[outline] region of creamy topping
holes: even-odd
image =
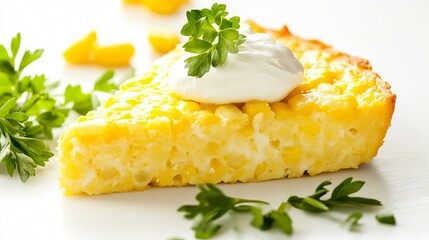
[[[209,72],[200,78],[193,77],[186,74],[188,70],[185,66],[184,60],[195,54],[186,53],[173,64],[166,79],[171,91],[185,99],[192,100],[203,103],[221,104],[247,102],[253,100],[258,100],[272,102],[279,101],[284,98],[295,88],[301,84],[303,76],[303,67],[290,50],[283,45],[276,42],[267,34],[253,32],[248,26],[243,26],[240,31],[247,36],[247,40],[239,46],[239,52],[236,54],[229,54],[227,61],[223,66],[215,68],[212,67]]]

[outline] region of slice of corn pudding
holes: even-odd
[[[306,173],[310,175],[350,168],[356,168],[362,163],[370,161],[377,153],[389,127],[395,104],[395,95],[390,92],[390,86],[372,71],[368,61],[346,55],[318,41],[306,40],[291,34],[285,26],[280,30],[268,30],[253,24],[254,31],[270,33],[274,39],[290,48],[303,65],[305,70],[303,83],[282,101],[271,103],[255,101],[242,104],[210,105],[181,99],[168,91],[162,81],[171,65],[184,53],[178,49],[166,55],[156,62],[149,73],[140,78],[131,79],[123,83],[118,92],[97,109],[80,118],[62,134],[59,141],[58,152],[60,165],[59,175],[60,185],[66,194],[86,193],[92,195],[97,194],[141,190],[154,186],[179,186],[202,183],[228,183],[262,181],[271,179],[300,177]]]

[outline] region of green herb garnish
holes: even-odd
[[[41,140],[26,136],[26,128],[25,124],[28,120],[28,116],[25,112],[12,110],[16,107],[16,98],[11,98],[0,107],[0,127],[2,140],[0,157],[1,161],[5,166],[9,174],[12,176],[16,168],[17,169],[22,181],[26,181],[29,177],[35,174],[34,168],[38,165],[40,166],[44,166],[46,161],[54,155],[50,150],[46,143]],[[34,128],[29,121],[30,129]]]
[[[351,231],[352,231],[358,226],[358,222],[362,217],[362,213],[358,212],[353,212],[355,213],[350,214],[344,222],[344,224],[348,225],[348,229]]]
[[[216,67],[224,65],[227,61],[228,53],[236,54],[239,50],[238,46],[246,41],[246,36],[238,32],[240,25],[240,18],[236,16],[227,19],[226,5],[216,3],[209,9],[205,8],[201,10],[194,9],[186,12],[187,22],[180,31],[182,35],[189,37],[189,41],[182,46],[186,52],[198,54],[185,60],[189,76],[201,77],[210,70],[211,66]]]
[[[347,206],[363,206],[367,205],[372,206],[377,206],[382,205],[380,201],[374,199],[359,197],[354,197],[348,196],[359,191],[363,186],[366,183],[362,181],[353,181],[352,177],[346,179],[335,188],[331,194],[331,198],[324,200],[320,199],[330,191],[325,187],[332,183],[329,181],[324,181],[316,188],[315,193],[307,197],[303,198],[296,196],[292,196],[287,200],[293,207],[301,209],[305,211],[317,213],[324,212],[329,210],[333,207],[344,205]]]
[[[222,226],[213,222],[230,211],[241,212],[248,212],[252,211],[253,206],[246,203],[253,203],[268,204],[267,202],[256,200],[252,200],[229,197],[224,194],[220,189],[211,184],[199,185],[200,192],[196,197],[200,205],[185,205],[179,208],[178,211],[186,213],[184,218],[192,219],[200,215],[201,219],[192,228],[195,232],[195,238],[207,239],[213,236]]]
[[[274,227],[279,229],[287,235],[291,235],[293,231],[292,221],[288,214],[285,210],[288,203],[284,201],[277,210],[273,210],[263,215],[261,208],[253,207],[252,209],[253,219],[251,225],[261,230],[266,230],[270,229]]]
[[[96,108],[100,103],[99,99],[93,94],[95,91],[99,91],[109,93],[111,93],[118,89],[118,85],[109,81],[114,77],[114,70],[108,70],[96,81],[93,89],[91,92],[85,93],[82,90],[81,86],[77,85],[76,86],[68,85],[65,90],[64,95],[64,104],[67,104],[73,110],[82,115],[84,115],[88,112]]]
[[[384,215],[376,215],[376,218],[379,223],[391,225],[396,225],[396,221],[394,215],[390,214],[385,214],[387,215],[382,214]]]
[[[30,176],[34,176],[36,166],[43,166],[53,155],[48,146],[42,139],[53,139],[52,129],[62,127],[70,111],[73,110],[81,114],[85,114],[96,107],[97,101],[92,93],[83,93],[80,86],[67,86],[64,95],[56,96],[52,95],[60,83],[47,84],[46,75],[23,76],[22,74],[26,67],[41,57],[44,51],[40,49],[33,51],[26,50],[19,62],[18,55],[22,36],[18,33],[11,42],[9,53],[4,45],[0,45],[0,150],[0,161],[11,177],[16,169],[23,182],[27,181]],[[111,92],[115,85],[109,82],[113,75],[113,71],[108,71],[95,84],[94,91],[100,91]]]
[[[332,193],[330,198],[325,200],[320,199],[330,191],[325,186],[331,185],[331,181],[324,181],[318,186],[313,194],[307,197],[303,198],[295,196],[290,197],[287,202],[283,202],[277,210],[272,210],[264,214],[262,208],[250,203],[258,203],[267,204],[266,202],[257,200],[246,200],[227,196],[219,189],[212,184],[204,185],[199,185],[200,193],[195,197],[199,201],[199,205],[185,205],[179,208],[178,211],[185,212],[186,219],[193,219],[198,216],[201,217],[193,227],[196,238],[205,239],[210,238],[216,234],[222,226],[213,222],[230,211],[252,213],[253,219],[250,225],[263,231],[275,228],[290,236],[293,232],[292,219],[285,209],[289,204],[298,209],[314,213],[320,213],[334,210],[336,206],[360,207],[369,206],[378,206],[382,205],[380,201],[374,199],[359,197],[352,197],[350,195],[359,191],[364,185],[364,181],[354,181],[351,177],[346,179],[335,188]],[[361,212],[352,212],[343,223],[347,225],[349,230],[352,231],[359,225],[359,221],[363,215]],[[377,220],[381,223],[396,225],[393,215],[376,215]]]

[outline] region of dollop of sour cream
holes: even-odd
[[[247,38],[245,42],[239,46],[239,52],[236,54],[228,54],[227,62],[223,66],[215,68],[211,67],[210,71],[200,78],[192,77],[187,74],[188,70],[185,66],[184,60],[194,55],[187,52],[173,64],[165,80],[172,92],[185,99],[192,100],[203,103],[217,104],[240,103],[256,100],[272,102],[279,101],[286,97],[292,90],[301,84],[304,70],[302,64],[296,59],[291,50],[281,44],[274,41],[268,34],[256,33],[247,26],[242,26],[240,32],[246,35]]]

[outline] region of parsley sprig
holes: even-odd
[[[275,228],[288,235],[293,233],[292,219],[287,211],[287,207],[291,206],[308,212],[319,213],[330,211],[334,209],[338,206],[352,207],[353,209],[365,206],[382,206],[381,202],[375,199],[349,196],[360,190],[366,182],[360,181],[355,181],[350,177],[341,182],[333,191],[329,199],[320,199],[330,191],[325,186],[331,185],[331,181],[325,181],[320,184],[312,195],[302,198],[303,197],[292,196],[285,202],[281,203],[278,209],[272,210],[264,214],[263,209],[254,203],[267,204],[267,202],[256,200],[246,200],[227,196],[219,189],[212,184],[202,185],[198,186],[200,191],[196,197],[200,205],[184,205],[177,210],[185,213],[185,218],[189,219],[193,219],[198,216],[201,217],[192,228],[195,232],[195,237],[201,239],[207,239],[213,237],[222,226],[213,222],[231,211],[253,214],[253,219],[250,224],[254,227],[264,231]],[[347,225],[349,230],[353,230],[359,225],[359,221],[363,215],[361,212],[352,212],[345,220],[342,224]],[[376,219],[381,223],[386,224],[395,225],[396,221],[393,215],[376,215]]]
[[[93,92],[100,91],[111,92],[114,88],[114,84],[109,82],[113,76],[112,70],[105,73],[96,83],[93,91],[88,93],[84,93],[80,86],[67,86],[65,93],[58,96],[52,94],[58,86],[59,82],[49,83],[44,75],[23,75],[24,70],[31,64],[42,56],[44,50],[40,49],[34,51],[26,50],[19,60],[19,53],[22,36],[18,33],[11,41],[9,52],[5,46],[0,44],[0,161],[10,176],[13,176],[16,169],[23,183],[31,176],[35,176],[35,167],[42,166],[54,155],[44,140],[53,138],[52,129],[62,127],[70,111],[73,110],[81,114],[85,114],[97,106],[97,102]]]
[[[261,230],[268,230],[274,227],[279,229],[286,234],[291,235],[293,231],[292,225],[292,221],[290,217],[286,211],[286,207],[288,206],[288,202],[283,202],[277,210],[273,210],[263,215],[262,209],[258,207],[253,207],[252,210],[253,219],[251,225]]]
[[[303,198],[296,196],[292,196],[287,200],[293,207],[298,208],[305,211],[316,213],[325,212],[329,210],[334,207],[343,205],[348,206],[378,206],[382,205],[381,202],[375,199],[360,197],[351,197],[350,195],[359,191],[363,186],[366,183],[362,181],[353,181],[352,177],[346,179],[342,182],[334,189],[330,198],[325,200],[320,199],[330,191],[325,187],[332,183],[329,181],[325,181],[320,184],[312,195]]]
[[[378,214],[380,215],[376,215],[376,220],[380,223],[390,225],[396,225],[396,220],[394,216],[395,215],[389,214]]]
[[[206,239],[212,237],[222,226],[213,222],[218,219],[230,211],[241,212],[252,212],[253,206],[246,203],[251,203],[268,204],[267,202],[256,200],[252,200],[228,197],[218,188],[211,184],[206,185],[199,185],[200,193],[195,197],[199,201],[199,205],[185,205],[179,208],[178,211],[185,212],[185,218],[192,219],[201,214],[201,218],[197,224],[193,226],[196,238]]]
[[[185,67],[188,68],[188,75],[200,78],[210,70],[211,66],[216,67],[224,65],[226,63],[229,53],[234,54],[239,51],[239,45],[246,41],[246,36],[238,32],[240,25],[240,18],[236,16],[227,19],[226,5],[216,3],[209,9],[205,8],[201,10],[195,9],[186,12],[187,22],[180,31],[182,35],[189,37],[188,42],[183,45],[184,50],[198,55],[187,58]]]
[[[0,158],[6,167],[8,173],[12,176],[16,168],[17,168],[22,181],[26,181],[29,177],[34,175],[34,169],[37,165],[44,166],[46,161],[48,161],[53,155],[46,143],[41,140],[29,137],[26,137],[25,130],[25,124],[28,120],[28,116],[25,112],[15,111],[11,110],[16,107],[16,98],[12,98],[5,102],[0,109],[0,127],[2,138],[2,142]]]

